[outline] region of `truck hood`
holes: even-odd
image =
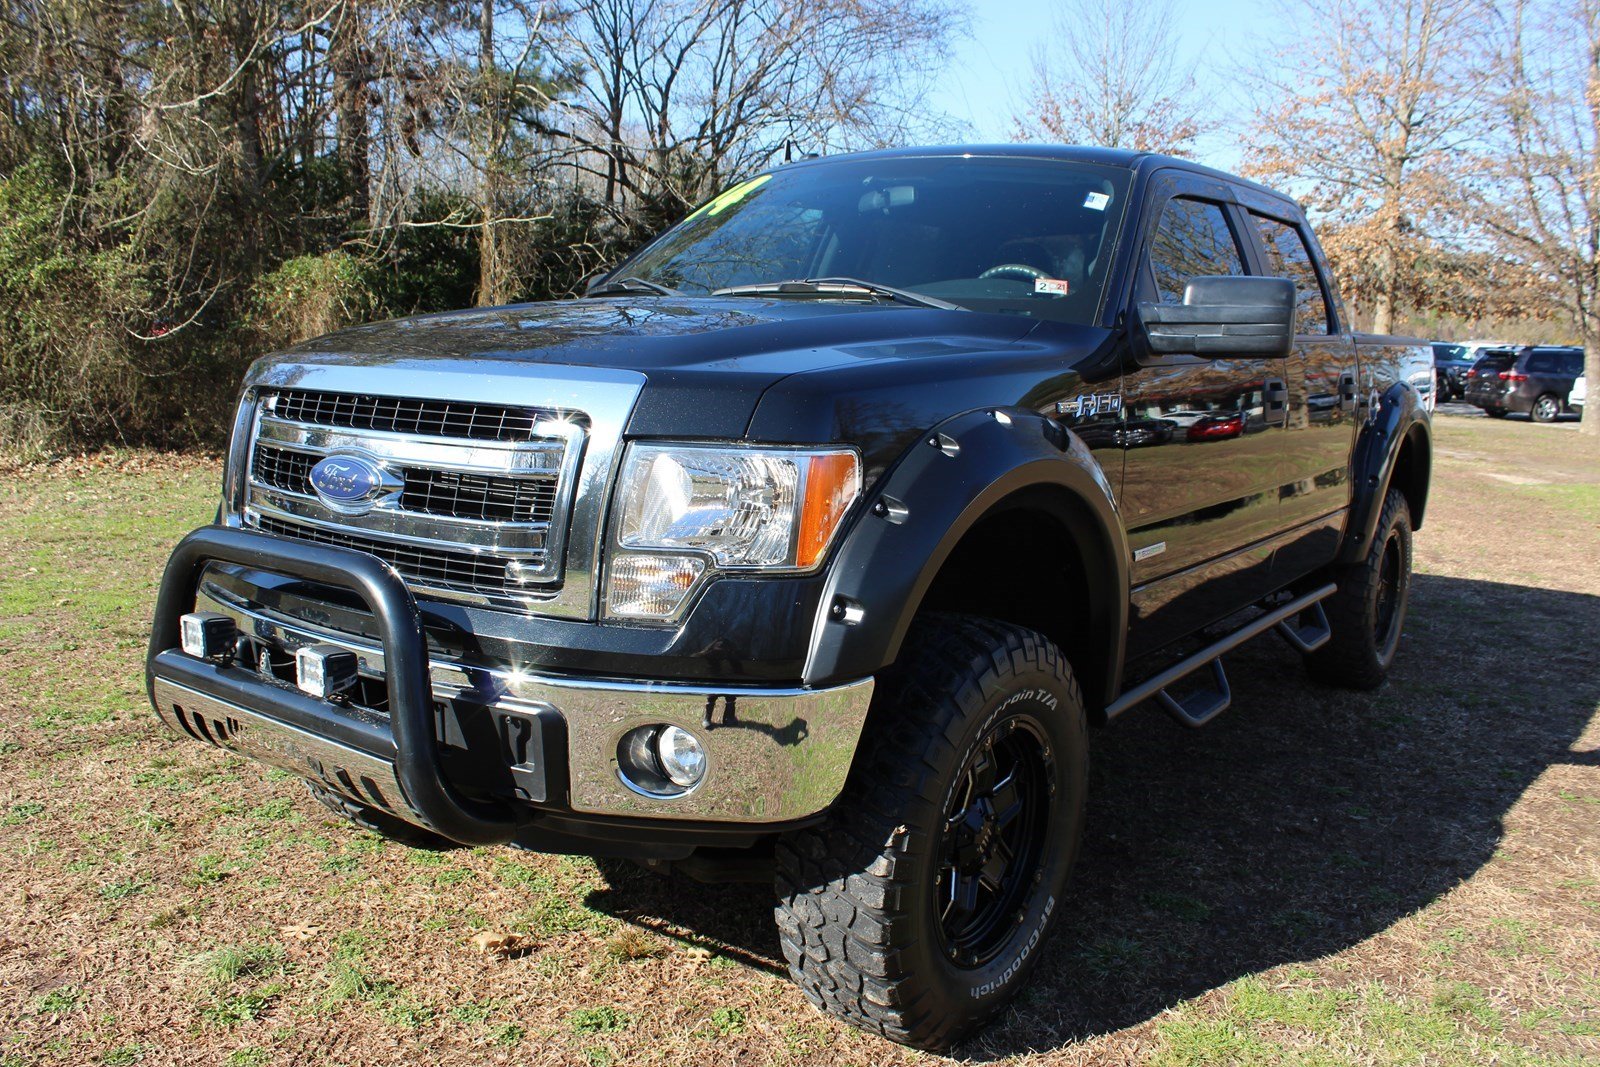
[[[287,364],[352,366],[403,371],[448,363],[455,367],[501,362],[628,371],[643,375],[646,382],[628,426],[629,434],[735,438],[744,435],[763,392],[790,375],[867,362],[992,353],[1016,343],[1035,327],[1036,319],[881,304],[744,297],[625,297],[527,304],[412,317],[356,327],[309,340],[259,362],[251,372],[254,381]]]

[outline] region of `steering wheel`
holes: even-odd
[[[989,268],[979,275],[980,279],[1005,276],[1020,276],[1025,280],[1033,280],[1047,277],[1046,272],[1030,265],[1019,263],[1005,263]]]

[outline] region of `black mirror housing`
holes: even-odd
[[[1183,305],[1142,303],[1138,307],[1138,320],[1147,352],[1157,355],[1193,355],[1205,357],[1286,357],[1292,350],[1297,293],[1292,279],[1246,276],[1193,277],[1186,283]]]

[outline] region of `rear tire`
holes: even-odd
[[[823,825],[785,835],[776,845],[777,924],[790,975],[821,1010],[896,1042],[926,1049],[946,1049],[993,1017],[1025,983],[1056,914],[1077,849],[1082,822],[1087,770],[1086,717],[1080,690],[1062,653],[1041,634],[1001,622],[955,615],[930,617],[915,624],[895,667],[883,675],[851,779]]]
[[[1561,413],[1562,405],[1560,398],[1553,394],[1547,393],[1539,396],[1534,402],[1530,410],[1530,415],[1533,421],[1543,424],[1549,424],[1555,422]]]
[[[1391,666],[1402,634],[1409,595],[1412,561],[1412,533],[1408,502],[1398,490],[1390,489],[1365,560],[1342,568],[1337,576],[1338,590],[1323,602],[1333,636],[1320,648],[1306,656],[1306,667],[1313,677],[1328,684],[1360,690],[1374,689],[1384,681]]]
[[[407,822],[378,809],[355,802],[314,783],[306,782],[313,797],[328,809],[356,826],[408,847],[429,851],[446,851],[464,847],[458,843],[431,831]]]

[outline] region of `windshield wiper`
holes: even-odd
[[[682,295],[679,290],[651,281],[633,276],[628,276],[622,278],[609,280],[588,289],[584,295],[589,296],[634,293],[646,293],[664,296],[675,296]]]
[[[865,295],[882,297],[906,305],[947,310],[961,310],[957,305],[935,298],[878,283],[847,277],[821,277],[816,278],[758,283],[724,288],[713,291],[712,296],[823,295]]]

